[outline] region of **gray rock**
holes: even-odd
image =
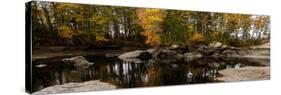
[[[188,62],[191,61],[198,59],[204,56],[200,53],[198,52],[188,52],[190,53],[185,53],[184,56],[184,60]]]
[[[124,61],[138,63],[142,63],[142,60],[148,60],[152,58],[152,54],[151,54],[145,50],[138,50],[134,51],[128,52],[122,54],[118,56],[118,58]]]
[[[48,65],[44,64],[39,64],[34,67],[41,68],[46,67]]]
[[[156,57],[158,57],[156,58],[160,61],[169,63],[170,62],[174,62],[182,60],[184,58],[183,54],[181,54],[175,51],[176,50],[163,49],[161,50],[159,50]]]
[[[89,66],[93,64],[94,64],[94,63],[87,61],[86,58],[85,58],[82,56],[75,56],[77,57],[65,58],[61,60],[66,63],[71,64],[77,67]]]
[[[176,49],[180,47],[180,45],[176,44],[172,44],[170,47],[170,49]]]
[[[147,51],[141,50],[137,50],[135,51],[127,52],[122,54],[117,57],[120,59],[124,59],[137,58],[139,55],[140,57],[140,54],[145,52]]]
[[[222,47],[220,48],[224,49],[228,47],[227,45],[222,45]]]
[[[218,48],[223,46],[224,45],[220,42],[214,42],[208,45],[210,46],[208,47],[213,48]]]
[[[219,71],[219,74],[223,75],[221,76],[223,77],[219,77],[218,80],[229,82],[237,81],[241,81],[258,80],[269,80],[270,78],[270,67],[244,67],[242,68],[237,68],[227,69]]]
[[[111,57],[116,57],[120,55],[121,54],[105,54],[105,56],[110,58]]]
[[[155,48],[149,48],[151,49],[147,49],[146,51],[151,54],[152,54],[156,53],[157,49]]]
[[[32,95],[44,95],[49,94],[66,93],[81,92],[90,91],[94,91],[107,90],[111,90],[116,89],[116,86],[106,83],[102,82],[98,80],[93,80],[95,81],[91,81],[80,83],[67,83],[67,84],[51,86],[43,89],[37,92],[32,93]]]

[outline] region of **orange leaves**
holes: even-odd
[[[163,10],[157,9],[138,9],[137,11],[137,15],[139,19],[140,23],[140,24],[144,30],[141,34],[142,35],[146,37],[146,39],[145,43],[152,46],[157,46],[161,44],[161,39],[158,33],[162,31],[161,27],[161,23],[163,22],[164,17],[165,17],[163,12],[161,11]]]
[[[157,33],[150,31],[143,31],[145,32],[141,32],[141,35],[148,37],[147,38],[145,42],[145,44],[147,44],[151,46],[156,46],[162,43],[159,41],[161,40],[159,35]]]

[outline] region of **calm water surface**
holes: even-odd
[[[34,65],[33,68],[33,91],[37,91],[41,89],[45,88],[49,86],[67,83],[72,82],[81,82],[93,80],[99,80],[115,85],[119,88],[126,88],[141,87],[154,86],[171,85],[184,84],[207,83],[218,82],[215,78],[219,76],[218,71],[219,70],[231,68],[238,68],[249,65],[258,66],[262,66],[258,63],[252,62],[248,62],[248,60],[242,59],[227,59],[223,58],[219,59],[208,58],[204,58],[191,62],[182,62],[166,63],[149,60],[142,63],[134,63],[122,61],[115,57],[111,58],[108,58],[102,55],[93,55],[89,56],[84,56],[89,61],[95,63],[88,68],[83,69],[79,69],[74,67],[63,64],[60,60],[66,57],[60,57],[45,59],[37,60],[33,61],[33,64],[45,64],[46,67],[39,68]]]

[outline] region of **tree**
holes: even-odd
[[[185,41],[186,36],[188,31],[187,25],[187,21],[189,16],[188,12],[184,11],[168,10],[166,12],[166,17],[164,18],[163,25],[163,33],[161,34],[165,34],[161,37],[163,39],[163,43],[175,42],[179,42],[184,43]]]
[[[145,30],[140,34],[146,37],[146,39],[145,43],[152,46],[157,46],[161,44],[161,39],[159,33],[162,32],[161,24],[163,21],[163,17],[164,19],[165,15],[163,11],[164,10],[156,9],[138,9],[137,12],[138,17],[140,21],[140,23],[142,27]]]

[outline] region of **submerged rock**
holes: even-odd
[[[80,56],[75,56],[77,57],[66,58],[62,59],[63,62],[74,65],[76,67],[80,67],[89,66],[93,64],[95,64],[86,60],[88,59],[84,58],[86,57]]]
[[[110,58],[115,57],[117,57],[121,54],[105,54],[106,57]]]
[[[227,69],[219,71],[219,74],[223,75],[221,76],[223,77],[219,77],[218,80],[229,82],[238,81],[256,80],[269,80],[270,78],[270,67],[245,67],[241,68],[237,68]]]
[[[116,86],[106,83],[102,82],[98,80],[93,80],[95,81],[91,81],[80,83],[67,83],[67,84],[51,86],[43,89],[37,92],[32,93],[32,95],[44,95],[48,94],[65,93],[82,92],[89,91],[94,91],[107,90],[111,90],[116,89]]]

